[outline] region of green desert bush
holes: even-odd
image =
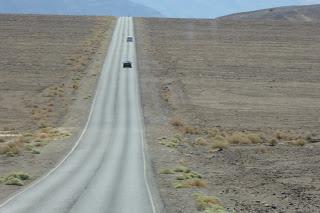
[[[10,174],[4,177],[1,177],[0,179],[0,183],[3,183],[7,185],[12,185],[23,186],[25,180],[29,180],[30,178],[31,177],[27,174],[22,172],[17,172]]]

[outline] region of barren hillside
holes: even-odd
[[[259,20],[264,21],[266,20],[271,21],[271,20],[278,21],[285,21],[283,20],[298,22],[296,21],[305,22],[319,22],[320,20],[320,5],[314,5],[310,6],[292,6],[276,8],[273,8],[246,13],[240,13],[227,16],[221,18],[219,19],[228,20],[240,20],[244,21],[244,20],[248,21],[250,20],[255,21]]]
[[[316,212],[320,207],[320,188],[318,163],[320,159],[319,133],[320,125],[320,26],[319,22],[301,19],[282,18],[278,20],[263,18],[264,11],[213,20],[152,19],[135,19],[138,48],[138,55],[147,138],[153,159],[153,164],[167,212],[181,212],[188,213],[216,209],[233,212]],[[309,7],[310,11],[303,14],[320,14],[319,7]],[[299,9],[283,12],[283,18]],[[197,175],[190,175],[190,171],[201,174],[200,180]]]

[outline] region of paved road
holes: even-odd
[[[151,213],[155,212],[152,201],[150,192],[145,173],[145,158],[143,150],[143,126],[137,75],[137,69],[122,69],[122,60],[131,59],[135,68],[136,61],[135,44],[126,42],[126,36],[134,36],[132,18],[119,18],[116,26],[111,44],[99,82],[88,122],[77,144],[61,164],[47,176],[43,178],[37,183],[9,200],[0,207],[0,213],[63,213],[67,212],[74,213]]]

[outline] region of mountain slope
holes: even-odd
[[[262,0],[258,1],[246,0],[223,0],[225,1],[217,0],[187,0],[189,1],[181,0],[163,0],[159,1],[149,0],[130,0],[135,2],[154,8],[158,10],[163,14],[168,17],[187,18],[214,18],[227,15],[234,13],[244,12],[249,11],[259,10],[267,8],[272,8],[291,5],[296,5],[315,4],[320,2],[319,0]]]
[[[222,17],[219,19],[238,20],[252,20],[256,21],[263,20],[272,20],[277,21],[275,20],[281,21],[279,20],[285,21],[283,20],[294,21],[320,21],[320,5],[311,5],[309,6],[294,6],[274,8],[243,13],[240,13]]]
[[[57,0],[53,1],[33,0],[0,0],[1,7],[0,8],[0,13],[24,13],[47,14],[59,14],[82,15],[101,15],[124,16],[132,16],[155,17],[162,17],[161,13],[151,8],[142,5],[137,3],[134,3],[128,0]]]

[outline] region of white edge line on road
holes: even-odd
[[[145,128],[144,127],[144,121],[142,109],[140,92],[139,88],[139,84],[138,75],[139,77],[137,64],[136,49],[136,44],[134,41],[134,64],[136,67],[136,86],[137,84],[136,91],[137,96],[138,102],[137,100],[138,107],[140,114],[140,121],[142,130],[140,134],[141,140],[141,145],[143,158],[144,178],[145,185],[148,193],[149,198],[152,208],[152,213],[157,213],[153,198],[150,186],[148,181],[147,168],[146,158],[145,149],[145,143],[144,136],[145,138],[144,132]],[[133,31],[132,33],[132,37],[133,35],[135,40],[135,33],[133,25],[133,18],[131,18],[132,23],[131,26]]]
[[[39,179],[31,184],[21,191],[15,194],[9,198],[3,203],[0,206],[0,208],[4,207],[4,206],[17,197],[36,185],[43,181],[47,178],[61,166],[69,157],[79,145],[87,129],[92,116],[94,107],[96,103],[97,95],[97,89],[96,87],[95,94],[95,95],[92,103],[90,109],[89,115],[86,122],[85,126],[75,144],[69,153],[64,157],[60,163],[45,175],[43,176]],[[118,22],[119,18],[118,18],[115,26],[114,27],[114,32],[115,32]],[[109,49],[111,46],[112,39],[111,38],[110,45],[108,48]],[[108,52],[107,55],[110,54],[108,50]],[[103,64],[102,71],[104,66]]]

